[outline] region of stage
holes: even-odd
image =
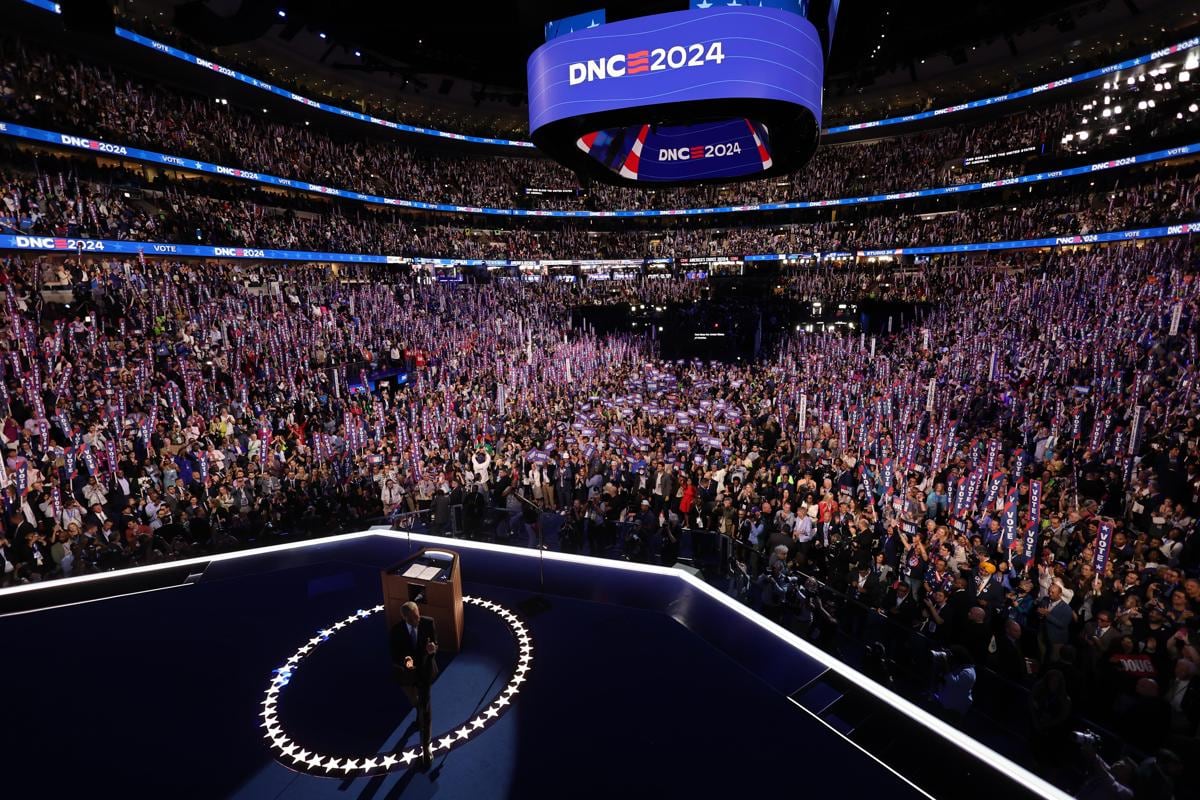
[[[898,774],[794,698],[821,682],[829,667],[686,577],[655,568],[550,554],[540,568],[535,554],[497,546],[377,533],[237,555],[127,576],[118,597],[65,595],[63,583],[0,593],[0,631],[9,690],[4,703],[5,791],[15,797],[117,794],[126,797],[318,798],[752,796],[801,788],[815,796],[888,792],[890,797],[939,796]],[[434,765],[428,773],[370,762],[417,744],[414,714],[392,678],[381,599],[379,570],[433,541],[460,552],[467,604],[463,650],[440,656],[443,670],[433,692]],[[991,767],[964,757],[961,775],[989,776]],[[269,739],[285,735],[298,747],[285,757]],[[270,695],[277,728],[264,729],[264,704]],[[104,579],[80,584],[92,595],[108,594]],[[317,765],[295,762],[300,750]]]

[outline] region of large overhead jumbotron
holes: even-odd
[[[810,159],[819,138],[824,62],[836,4],[822,4],[822,31],[804,15],[810,11],[808,2],[774,2],[768,7],[693,1],[692,9],[603,24],[595,21],[552,39],[534,51],[527,63],[531,139],[539,148],[580,174],[619,185],[657,186],[756,179],[795,171]]]

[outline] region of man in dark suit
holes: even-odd
[[[416,711],[421,735],[422,753],[421,766],[427,768],[431,762],[431,713],[430,688],[438,673],[438,667],[435,656],[438,650],[436,627],[432,617],[421,617],[417,603],[407,602],[401,608],[402,621],[393,628],[390,636],[392,657],[398,679],[404,692]]]
[[[903,581],[899,581],[887,591],[881,610],[884,617],[889,623],[883,632],[884,640],[892,657],[897,659],[907,657],[907,648],[912,632],[913,624],[918,612],[916,601],[911,595],[909,585]]]

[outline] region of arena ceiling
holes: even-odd
[[[362,51],[367,69],[372,55],[410,65],[415,71],[448,74],[496,86],[524,88],[526,56],[543,40],[544,22],[604,7],[609,21],[686,8],[686,0],[476,0],[467,3],[389,2],[332,3],[327,0],[192,0],[178,4],[169,0],[148,0],[149,4],[168,7],[172,25],[193,38],[214,46],[242,44],[258,38],[282,23],[285,35],[325,33],[328,43]],[[968,0],[842,0],[829,74],[881,67],[969,42],[1018,32],[1036,22],[1055,24],[1054,14],[1081,5],[1077,0],[1009,0],[1003,3]],[[1098,0],[1099,5],[1119,0]]]

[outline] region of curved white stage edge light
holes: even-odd
[[[490,551],[518,557],[579,564],[599,568],[659,575],[686,583],[757,625],[865,691],[885,701],[924,727],[962,750],[965,754],[1003,772],[1036,794],[1049,800],[1073,800],[1070,795],[1024,767],[990,748],[779,625],[774,623],[711,586],[685,572],[671,568],[480,542],[415,533],[397,532],[383,526],[365,531],[327,538],[277,545],[251,550],[130,568],[112,572],[0,589],[0,595],[37,591],[70,582],[102,581],[140,572],[150,572],[192,564],[199,565],[323,545],[373,536],[391,538],[399,542],[414,542],[471,550]],[[834,728],[830,728],[848,743],[927,796],[922,790],[894,769]]]

